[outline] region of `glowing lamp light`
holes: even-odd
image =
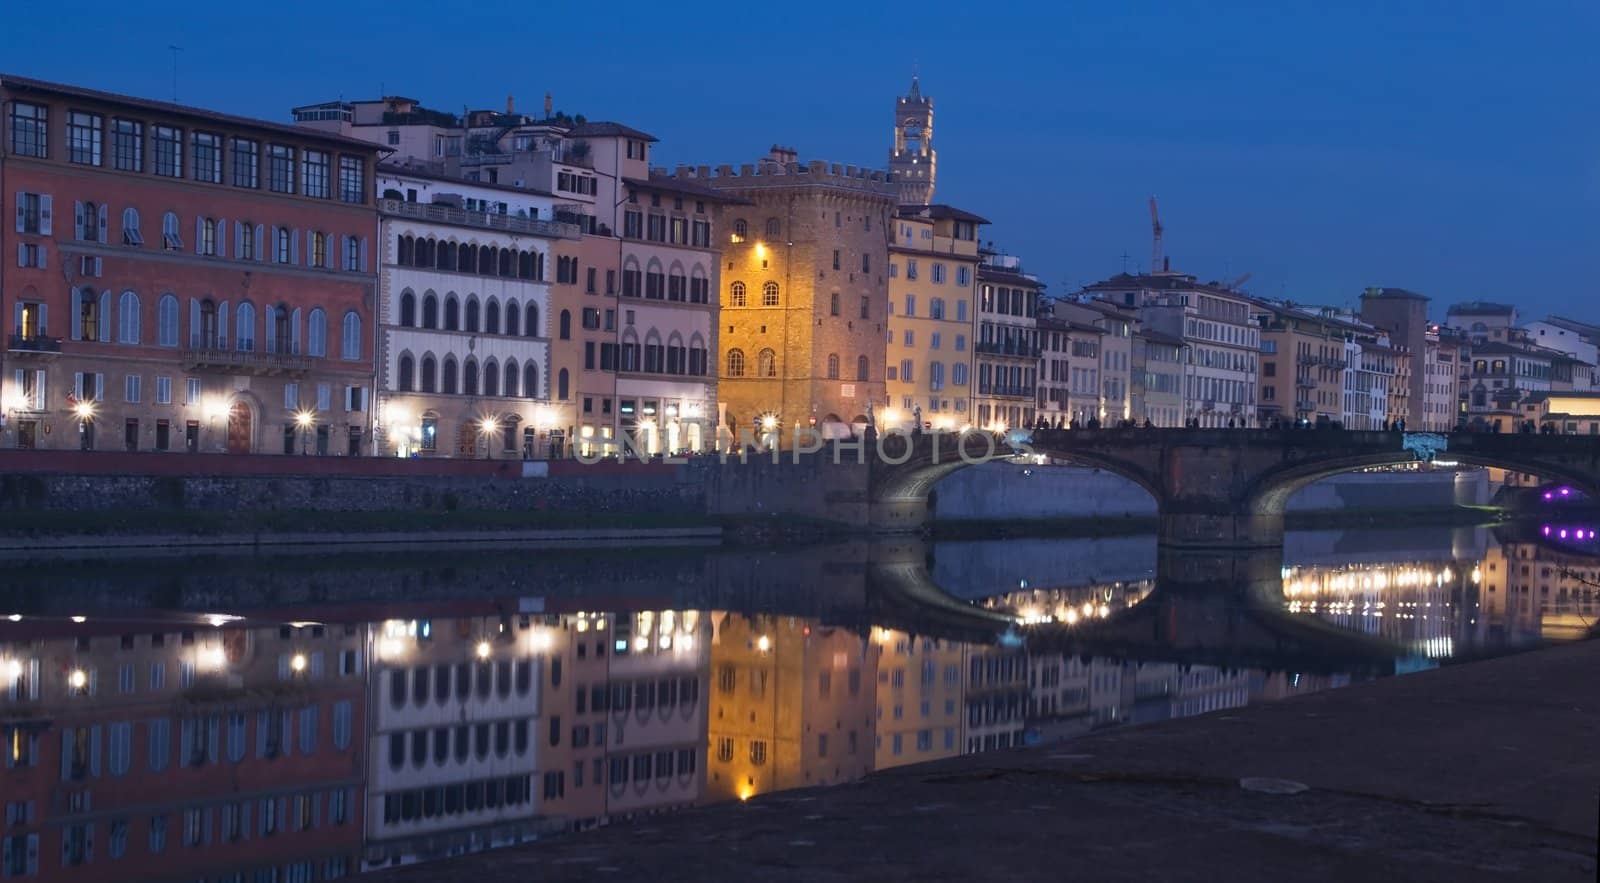
[[[634,650],[641,651],[648,649],[649,645],[649,639],[645,636],[641,635],[634,638]]]
[[[296,423],[302,430],[307,429],[311,426],[314,420],[314,416],[311,412],[302,410],[296,413],[295,418]]]
[[[482,431],[487,434],[494,434],[498,429],[498,421],[494,418],[485,418],[482,422]]]
[[[774,415],[767,415],[762,418],[761,423],[764,430],[769,432],[777,429],[778,421]]]
[[[307,664],[307,657],[302,653],[297,653],[290,659],[290,666],[293,671],[298,673],[305,671]]]
[[[22,665],[20,661],[12,659],[7,662],[5,671],[8,679],[13,680],[20,678],[22,671]]]
[[[94,404],[90,401],[78,401],[74,407],[74,410],[79,419],[84,420],[92,419],[94,415]]]
[[[488,641],[484,640],[478,642],[475,649],[476,656],[481,660],[486,659],[490,656],[492,648]]]
[[[12,623],[19,622],[22,620],[22,616],[19,614],[11,614],[6,618]]]
[[[1559,530],[1559,537],[1563,539],[1567,538],[1569,532],[1565,529]]]
[[[1548,536],[1551,534],[1552,530],[1550,526],[1547,525],[1542,528],[1542,533],[1544,536]]]
[[[1562,487],[1559,492],[1561,496],[1567,496],[1571,494],[1571,489],[1566,487]]]
[[[81,669],[74,669],[69,676],[69,683],[72,688],[76,690],[81,690],[87,685],[87,675],[85,671]]]
[[[748,786],[741,786],[738,795],[740,802],[747,801],[754,795],[754,789],[747,785]]]
[[[71,622],[80,624],[86,622],[86,616],[76,615],[71,617]]]
[[[544,630],[534,632],[530,641],[533,647],[536,651],[548,651],[553,645],[553,638],[549,632]]]
[[[1548,501],[1553,499],[1553,492],[1548,491],[1543,493],[1543,498]]]
[[[756,642],[756,647],[759,652],[768,652],[771,648],[771,641],[769,637],[765,635],[761,635]]]
[[[197,652],[196,661],[198,668],[205,670],[220,670],[226,665],[226,654],[222,647],[213,645],[203,648]]]
[[[658,639],[658,647],[663,650],[672,648],[672,637],[664,635]]]

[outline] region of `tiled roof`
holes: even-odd
[[[680,194],[698,199],[732,205],[753,205],[750,201],[731,196],[725,192],[674,176],[652,173],[648,179],[642,179],[626,177],[622,179],[625,184],[636,187]]]
[[[568,131],[567,135],[571,138],[596,137],[624,137],[651,142],[660,140],[649,134],[615,122],[600,121],[598,122],[585,122],[577,125]]]
[[[923,205],[912,204],[899,206],[900,216],[921,217],[936,220],[951,219],[971,222],[977,224],[991,224],[989,220],[970,212],[943,204]]]
[[[19,93],[34,92],[99,101],[143,109],[155,113],[208,121],[214,123],[273,131],[300,139],[333,143],[374,153],[390,152],[388,148],[368,141],[348,137],[311,128],[227,114],[184,105],[141,98],[6,74],[0,74],[0,85]]]

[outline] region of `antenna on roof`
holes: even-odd
[[[173,103],[177,103],[178,99],[178,53],[182,52],[182,47],[169,44],[169,49],[172,54],[172,99]]]

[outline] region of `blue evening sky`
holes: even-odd
[[[1593,2],[1444,2],[1074,3],[704,4],[536,2],[203,4],[161,14],[135,3],[83,0],[61,15],[45,4],[8,17],[0,39],[0,70],[157,98],[172,97],[171,44],[180,45],[178,98],[185,103],[283,121],[295,104],[398,92],[439,108],[503,107],[508,91],[522,110],[537,110],[548,89],[560,110],[624,122],[658,135],[657,165],[748,163],[778,141],[810,158],[883,166],[890,146],[892,103],[919,64],[924,92],[934,97],[939,200],[980,213],[995,222],[983,233],[1059,292],[1150,259],[1148,197],[1158,196],[1172,266],[1211,280],[1254,274],[1246,288],[1261,296],[1350,305],[1365,285],[1406,286],[1434,297],[1434,317],[1457,299],[1509,299],[1530,314],[1561,312],[1600,321],[1595,283],[1585,270],[1600,232],[1600,119],[1595,96],[1600,5]]]

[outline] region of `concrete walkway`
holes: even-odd
[[[1295,881],[1393,880],[1463,883],[1480,880],[1594,881],[1600,792],[1600,640],[1407,676],[1202,717],[1103,732],[1059,745],[961,758],[881,773],[849,786],[782,793],[569,836],[538,844],[377,874],[380,883],[605,879],[663,881],[714,879],[772,881],[894,880]],[[1256,776],[1310,786],[1297,794],[1275,794],[1240,785]]]

